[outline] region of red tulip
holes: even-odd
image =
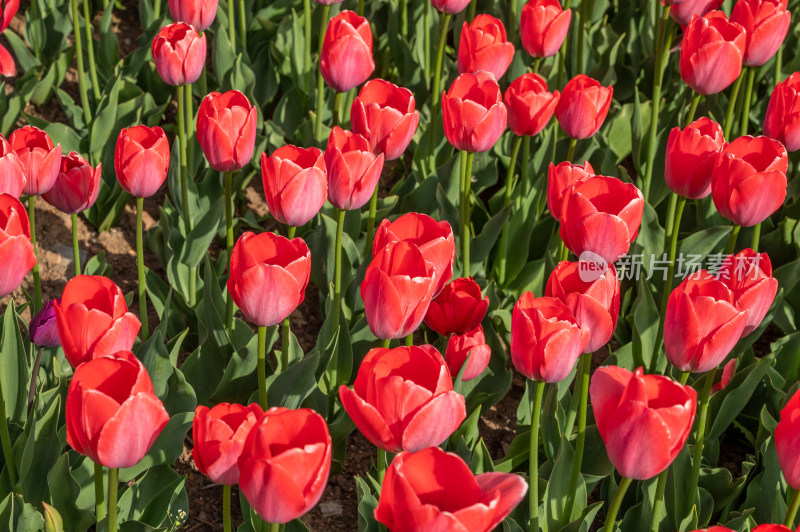
[[[54,302],[54,306],[59,335],[66,358],[73,367],[77,367],[83,363],[98,357],[111,355],[119,351],[127,351],[132,348],[140,327],[139,319],[129,311],[121,289],[106,277],[98,276],[79,275],[69,280],[64,289],[61,300]]]
[[[683,0],[685,1],[672,3],[670,11],[670,15],[680,26],[685,26],[689,24],[694,15],[703,16],[712,11],[719,9],[724,0]]]
[[[417,451],[427,447],[439,445],[455,431],[466,417],[465,398],[454,391],[451,375],[441,355],[432,345],[371,349],[361,363],[352,390],[344,385],[339,388],[339,395],[343,406],[355,424],[368,440],[379,448],[389,452],[408,451]]]
[[[331,131],[324,156],[325,164],[327,168],[328,190],[328,198],[332,205],[342,210],[354,210],[359,209],[369,201],[377,185],[383,169],[384,159],[384,154],[374,155],[371,150],[369,141],[362,135],[343,130],[336,125]]]
[[[514,44],[507,41],[506,31],[502,21],[490,15],[482,14],[476,16],[469,25],[465,20],[461,31],[458,52],[457,65],[459,73],[475,73],[479,71],[486,71],[492,73],[497,80],[503,77],[514,57]]]
[[[367,268],[360,289],[369,328],[376,337],[383,339],[401,338],[406,336],[418,328],[426,313],[434,293],[435,283],[434,270],[430,262],[426,261],[422,252],[416,245],[408,241],[387,244],[385,248],[377,252]]]
[[[551,383],[560,382],[570,374],[578,358],[590,339],[590,331],[584,326],[579,325],[571,311],[561,300],[551,297],[536,298],[531,292],[525,292],[513,307],[512,317],[510,350],[513,364],[517,370],[529,379]]]
[[[432,447],[416,453],[404,453],[397,455],[387,470],[377,507],[374,512],[375,518],[393,532],[447,531],[452,532],[488,532],[495,529],[504,519],[524,498],[527,491],[527,483],[518,475],[507,473],[493,472],[474,475],[467,464],[457,455]]]
[[[96,463],[109,468],[126,468],[137,464],[148,451],[169,420],[166,410],[154,392],[152,382],[143,364],[129,351],[121,351],[86,362],[77,367],[69,385],[66,402],[67,443],[77,452],[88,457]]]
[[[102,166],[100,163],[95,169],[77,152],[71,152],[67,155],[62,157],[60,163],[60,171],[53,187],[47,192],[42,195],[43,199],[64,213],[73,214],[81,212],[91,207],[96,202],[100,186]]]
[[[551,161],[548,171],[547,200],[548,209],[553,217],[558,221],[561,221],[561,213],[565,198],[573,186],[595,176],[594,169],[588,161],[585,161],[583,165],[576,164],[566,161],[554,166]]]
[[[205,65],[206,57],[206,38],[205,33],[201,36],[195,28],[184,22],[176,22],[162,28],[153,40],[151,51],[157,72],[164,82],[170,85],[179,86],[190,84],[198,80]]]
[[[479,326],[486,314],[489,304],[489,296],[482,296],[480,286],[470,277],[468,278],[458,278],[447,284],[437,297],[431,303],[425,318],[425,324],[431,329],[442,335],[456,334],[463,335]]]
[[[13,196],[6,194],[0,194],[0,298],[10,294],[18,288],[27,274],[33,267],[37,261],[33,246],[30,240],[30,228],[28,216],[24,206]]]
[[[212,25],[215,19],[218,6],[218,0],[168,0],[169,11],[173,20],[189,24],[197,29],[198,31],[203,32]]]
[[[724,90],[738,78],[741,72],[746,42],[746,34],[744,28],[735,22],[730,22],[722,11],[713,11],[703,16],[693,17],[684,32],[680,56],[680,72],[684,82],[696,92],[705,95],[715,94]]]
[[[778,281],[773,277],[771,261],[766,253],[758,253],[748,247],[735,255],[729,255],[723,263],[717,277],[731,290],[733,304],[737,309],[748,313],[747,322],[742,335],[747,336],[760,325],[773,302],[778,288]]]
[[[372,52],[373,38],[371,28],[368,21],[353,11],[345,10],[330,20],[324,37],[320,59],[320,68],[325,82],[337,92],[346,92],[365,82],[372,74],[375,68]]]
[[[747,40],[744,56],[744,65],[752,67],[761,66],[773,57],[783,42],[789,30],[791,15],[783,0],[738,0],[733,8],[730,20],[742,26],[746,32]]]
[[[35,345],[39,347],[56,347],[61,345],[58,333],[55,310],[52,304],[60,299],[45,301],[42,307],[31,319],[29,327],[29,333],[30,341]]]
[[[754,528],[751,532],[793,532],[790,528],[780,524],[763,524]]]
[[[667,141],[665,164],[665,180],[670,189],[677,194],[689,199],[701,199],[711,193],[711,174],[719,153],[724,144],[723,130],[719,124],[706,117],[693,122],[682,130],[678,127],[672,129]]]
[[[464,371],[462,381],[468,381],[477,377],[487,368],[491,357],[491,348],[486,343],[483,327],[479,324],[476,328],[462,335],[456,334],[451,335],[448,341],[444,357],[452,376],[456,377],[466,361],[467,367]]]
[[[0,43],[0,75],[8,77],[14,76],[16,72],[16,66],[13,57],[5,47]]]
[[[508,126],[518,136],[526,135],[531,136],[536,135],[543,130],[550,120],[555,110],[559,97],[559,91],[548,92],[546,81],[535,73],[526,73],[514,80],[505,92],[504,101],[508,114]]]
[[[2,0],[0,3],[0,32],[4,31],[7,28],[17,12],[20,4],[19,0]]]
[[[537,58],[541,58],[554,56],[560,48],[568,32],[571,19],[571,9],[563,10],[561,4],[558,0],[529,0],[522,9],[520,25],[521,40],[525,51],[530,55]]]
[[[331,5],[343,2],[345,0],[315,0],[315,2],[319,5]]]
[[[735,373],[737,359],[733,358],[727,362],[723,368],[723,371],[719,381],[713,384],[711,390],[711,395],[712,395],[725,389],[730,383]]]
[[[596,369],[591,379],[590,395],[596,423],[611,462],[623,477],[639,480],[645,480],[656,476],[671,464],[683,448],[691,431],[695,416],[697,395],[694,389],[680,384],[667,377],[656,375],[645,375],[640,367],[634,372],[615,366],[607,366]]]
[[[782,82],[778,83],[772,93],[767,109],[763,127],[764,134],[783,143],[788,151],[792,152],[800,150],[800,72],[796,72]]]
[[[724,146],[712,171],[712,197],[714,204],[721,215],[738,225],[746,227],[753,226],[763,221],[780,208],[787,194],[787,183],[788,155],[786,149],[778,142],[765,136],[757,137],[743,136]]]
[[[594,265],[584,261],[573,262],[563,261],[558,264],[549,277],[545,291],[546,296],[560,299],[572,312],[579,326],[587,328],[590,333],[590,340],[584,349],[584,353],[593,353],[609,342],[615,331],[619,314],[620,294],[619,280],[613,264],[608,264],[603,272],[595,272],[590,268]]]
[[[696,530],[692,532],[736,532],[724,526],[713,526],[706,529]]]
[[[368,80],[362,87],[351,108],[351,122],[353,131],[365,137],[370,142],[371,148],[376,154],[382,153],[387,161],[398,159],[408,146],[417,129],[420,114],[415,110],[415,100],[411,91],[381,79]]]
[[[221,403],[210,409],[201,405],[196,408],[192,428],[193,443],[192,456],[199,471],[205,475],[214,483],[226,485],[238,484],[240,475],[238,461],[251,428],[256,425],[264,412],[257,403],[246,406],[237,404]]]
[[[261,170],[266,202],[270,212],[277,221],[289,226],[302,226],[312,219],[319,211],[327,198],[327,174],[322,151],[316,148],[305,149],[289,145],[277,149],[269,156],[261,154]]]
[[[439,11],[453,15],[457,14],[464,10],[471,0],[431,0],[431,4]]]
[[[723,283],[704,270],[687,277],[669,296],[665,317],[664,332],[664,345],[668,360],[681,371],[690,371],[694,373],[703,373],[715,368],[726,358],[741,336],[748,321],[748,312],[735,308],[732,291]]]
[[[330,471],[332,450],[331,438],[325,421],[318,413],[306,408],[291,410],[284,408],[270,408],[250,431],[239,459],[240,478],[239,483],[241,491],[261,518],[270,523],[286,523],[310,511],[320,499],[327,483]]]
[[[170,160],[170,147],[165,132],[159,127],[150,128],[142,124],[128,129],[124,128],[120,131],[117,141],[114,158],[116,176],[122,188],[135,197],[142,198],[151,196],[157,192],[166,179]]]
[[[59,173],[62,153],[60,144],[54,147],[49,135],[42,130],[31,126],[25,126],[12,132],[8,140],[12,148],[19,158],[24,170],[25,184],[22,191],[23,195],[40,195],[50,190],[54,185]]]
[[[469,73],[461,74],[452,84],[449,91],[442,94],[442,109],[445,137],[456,149],[471,152],[484,152],[492,148],[506,128],[507,112],[502,100],[502,93],[492,74],[483,71],[473,74]]]
[[[774,436],[779,464],[787,483],[796,490],[800,488],[800,391],[797,391],[789,400],[780,413],[780,420],[775,429]]]
[[[402,215],[393,222],[386,219],[382,220],[376,231],[373,243],[373,256],[375,256],[389,244],[394,242],[407,241],[412,243],[418,247],[426,262],[432,264],[434,280],[434,286],[433,296],[437,296],[452,277],[452,268],[455,255],[455,246],[454,237],[451,227],[447,221],[438,222],[427,215],[413,212]]]
[[[204,98],[198,111],[197,122],[197,138],[210,165],[219,172],[227,172],[243,168],[250,163],[254,150],[256,133],[258,125],[257,110],[241,92],[234,90],[223,93],[212,92]]]
[[[613,263],[628,252],[631,242],[636,238],[643,214],[644,202],[641,191],[633,185],[613,177],[596,176],[581,183],[576,184],[566,196],[562,210],[560,232],[567,248],[578,256],[585,251],[593,252],[609,263]]]
[[[248,320],[259,326],[268,327],[279,323],[296,309],[303,300],[311,269],[311,257],[309,249],[301,238],[288,239],[270,232],[256,234],[247,231],[238,239],[231,254],[230,273],[227,283],[228,290],[233,300]]]
[[[593,136],[603,124],[610,108],[613,92],[613,86],[604,87],[597,81],[581,73],[570,80],[564,88],[559,99],[555,110],[555,114],[562,130],[570,137],[574,139],[584,139]]]
[[[22,162],[13,147],[4,136],[0,133],[0,194],[8,194],[18,198],[21,196],[27,182],[25,168]]]

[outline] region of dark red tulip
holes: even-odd
[[[791,14],[783,0],[737,0],[733,8],[730,18],[731,22],[738,23],[746,30],[747,40],[744,56],[744,65],[752,67],[761,66],[773,57],[782,44],[788,32],[791,19]]]
[[[190,84],[198,80],[205,65],[206,57],[206,38],[205,33],[201,36],[195,28],[184,22],[176,22],[162,28],[153,40],[151,52],[157,72],[164,82],[170,85],[179,86]]]
[[[258,404],[245,405],[221,403],[210,409],[201,405],[196,408],[192,426],[192,436],[193,440],[192,457],[199,471],[215,483],[226,485],[238,484],[240,475],[238,460],[251,428],[256,425],[264,413]]]
[[[67,442],[75,451],[88,457],[96,463],[109,468],[126,468],[137,464],[148,451],[169,420],[166,410],[154,392],[152,382],[143,364],[129,351],[120,351],[115,353],[88,361],[76,368],[67,392],[66,409]]]
[[[561,212],[563,208],[564,200],[573,186],[595,176],[594,169],[588,161],[584,161],[583,165],[576,164],[566,161],[554,166],[551,161],[548,171],[547,200],[548,209],[553,217],[558,221],[561,221]]]
[[[780,420],[775,429],[774,436],[780,467],[788,484],[795,490],[800,489],[800,391],[796,391],[780,412]]]
[[[452,376],[457,377],[466,361],[467,365],[462,377],[462,381],[468,381],[477,377],[487,368],[491,357],[491,348],[486,343],[483,327],[479,325],[465,334],[452,334],[448,340],[444,357]]]
[[[670,13],[671,18],[681,26],[685,26],[689,24],[694,15],[702,16],[712,11],[719,9],[724,0],[685,0],[678,2],[672,2]]]
[[[33,267],[37,261],[33,246],[30,240],[30,225],[27,213],[24,207],[17,198],[7,194],[0,194],[0,298],[10,294],[18,288],[27,274]]]
[[[324,37],[320,59],[320,66],[323,78],[329,86],[338,92],[345,92],[362,84],[371,76],[375,68],[372,52],[373,38],[371,28],[368,21],[353,11],[345,10],[330,20]]]
[[[763,127],[764,134],[783,143],[787,150],[791,152],[800,150],[800,72],[795,72],[785,80],[777,84],[772,93],[767,109]]]
[[[96,202],[100,186],[102,166],[100,163],[95,169],[78,152],[71,152],[61,158],[60,171],[53,187],[46,193],[42,195],[43,199],[64,213],[71,214],[79,213],[89,208]]]
[[[362,135],[343,130],[336,125],[331,131],[324,157],[327,170],[328,188],[328,198],[332,205],[342,210],[354,210],[359,209],[369,201],[377,185],[383,169],[384,161],[383,154],[375,155],[371,150],[369,141]]]
[[[40,347],[56,347],[62,345],[59,338],[55,310],[53,305],[54,301],[60,301],[60,299],[46,301],[40,310],[31,319],[29,330],[30,339],[33,344]]]
[[[667,141],[665,161],[665,180],[670,189],[677,194],[689,199],[701,199],[711,193],[711,174],[719,153],[724,145],[723,131],[721,126],[707,117],[703,117],[693,122],[682,130],[678,126],[672,129]]]
[[[522,9],[520,25],[521,40],[525,51],[533,57],[541,58],[554,56],[560,48],[568,32],[571,19],[571,9],[564,10],[558,0],[529,0]]]
[[[390,348],[375,348],[369,351],[361,363],[352,390],[344,385],[339,388],[339,395],[345,410],[365,437],[376,446],[388,452],[417,451],[427,447],[439,445],[455,431],[466,417],[465,398],[453,390],[452,377],[441,355],[432,345]]]
[[[420,114],[415,110],[415,100],[411,91],[381,79],[373,79],[364,84],[354,101],[351,110],[351,122],[353,131],[365,137],[370,143],[372,150],[377,154],[382,153],[387,161],[398,159],[409,145],[417,129]]]
[[[733,303],[736,308],[748,312],[747,323],[742,334],[745,337],[758,327],[772,304],[776,295],[778,287],[778,281],[772,276],[772,265],[767,253],[758,253],[748,247],[735,255],[729,255],[722,264],[717,277],[731,290]]]
[[[439,11],[453,15],[457,14],[464,10],[471,0],[431,0],[431,4]]]
[[[5,137],[0,134],[0,194],[8,194],[16,198],[21,196],[27,182],[25,168],[22,162],[13,147]]]
[[[596,422],[611,462],[623,477],[639,480],[645,480],[655,477],[672,463],[683,448],[691,431],[695,416],[697,395],[692,387],[682,385],[667,377],[656,375],[645,375],[640,367],[634,372],[615,366],[607,366],[596,369],[591,379],[590,396]]]
[[[279,323],[296,309],[303,300],[311,269],[311,258],[309,249],[301,238],[288,239],[270,232],[257,234],[246,232],[238,239],[231,254],[230,273],[227,283],[228,291],[233,300],[248,320],[259,326],[268,327]]]
[[[166,179],[170,160],[170,147],[165,132],[159,127],[150,128],[142,124],[129,129],[123,128],[119,134],[116,146],[114,160],[117,179],[123,189],[135,197],[140,198],[149,197],[156,193]]]
[[[486,314],[489,304],[489,296],[482,296],[480,286],[470,277],[468,278],[458,278],[447,284],[438,296],[432,301],[425,318],[425,324],[431,329],[442,335],[457,334],[463,335],[479,326]]]
[[[574,139],[584,139],[593,136],[603,124],[609,111],[613,95],[613,86],[604,87],[597,81],[581,73],[570,80],[564,88],[560,96],[555,110],[555,114],[562,130],[570,137]]]
[[[449,91],[442,94],[442,108],[445,137],[456,149],[469,152],[484,152],[492,148],[506,128],[507,114],[506,108],[502,101],[502,91],[491,73],[481,71],[474,74],[468,73],[462,74],[454,81]]]
[[[535,73],[526,73],[514,80],[507,89],[504,96],[504,103],[507,109],[508,117],[508,126],[518,136],[526,135],[531,136],[536,135],[543,130],[553,116],[559,97],[559,91],[548,92],[546,81]]]
[[[471,23],[464,22],[460,36],[457,63],[458,73],[475,73],[479,71],[486,71],[492,73],[497,80],[503,77],[514,57],[514,44],[507,41],[506,31],[502,21],[490,15],[482,14],[476,16]]]
[[[197,139],[210,165],[220,172],[227,172],[243,168],[250,163],[254,150],[258,123],[257,110],[241,92],[234,90],[223,93],[212,92],[204,98],[198,111],[197,122]]]
[[[168,0],[169,11],[173,20],[186,23],[191,25],[201,32],[204,31],[212,25],[215,19],[218,6],[218,0]]]
[[[24,169],[25,183],[21,194],[28,195],[40,195],[50,190],[54,185],[59,173],[61,162],[62,152],[60,144],[54,147],[52,141],[47,133],[40,129],[30,126],[25,126],[16,130],[10,135],[9,140],[11,147],[17,154]]]
[[[680,51],[680,72],[684,82],[696,92],[705,95],[715,94],[724,90],[738,78],[741,72],[747,36],[743,27],[729,20],[722,11],[713,11],[703,16],[695,16],[685,29]]]
[[[288,145],[277,149],[269,157],[265,152],[261,157],[262,179],[266,202],[270,212],[275,219],[283,224],[298,227],[304,225],[317,214],[327,198],[327,175],[323,152],[314,147],[305,149]]]

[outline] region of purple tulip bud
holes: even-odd
[[[40,347],[53,347],[60,346],[61,342],[58,333],[53,305],[53,299],[44,303],[43,307],[32,319],[29,327],[31,340],[36,345]]]

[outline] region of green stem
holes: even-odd
[[[378,195],[378,187],[377,184],[369,203],[369,213],[366,238],[364,252],[364,256],[370,256],[373,244],[374,233],[375,229]]]
[[[342,98],[344,93],[336,92],[334,99],[334,103],[332,115],[332,128],[340,124],[340,114]]]
[[[280,524],[276,523],[271,523],[269,526],[269,532],[280,532]]]
[[[316,111],[314,133],[315,139],[320,140],[322,135],[322,116],[325,99],[325,84],[321,68],[318,67],[317,88],[316,97]],[[319,58],[321,59],[322,46],[327,28],[330,5],[323,5],[321,21],[319,32]]]
[[[87,42],[87,52],[89,65],[89,69],[92,85],[92,90],[96,105],[100,101],[101,95],[97,72],[94,50],[93,35],[93,28],[90,13],[88,0],[83,0],[83,11],[85,26],[85,30]]]
[[[743,72],[736,80],[733,86],[729,100],[723,128],[724,139],[728,139],[731,131],[739,91],[744,77],[745,77]]]
[[[440,26],[440,32],[437,50],[436,60],[433,75],[433,79],[430,112],[430,122],[428,126],[430,130],[429,141],[429,154],[432,170],[435,170],[435,152],[436,143],[435,134],[436,128],[435,128],[438,112],[440,85],[441,81],[443,60],[446,47],[446,43],[449,24],[451,19],[451,15],[447,13],[443,13],[441,17]]]
[[[189,209],[188,180],[188,169],[187,140],[185,118],[186,114],[185,99],[185,87],[180,86],[176,87],[178,104],[177,117],[177,125],[179,141],[180,167],[179,165],[179,179],[181,192],[181,202],[184,230],[187,236],[192,228],[192,222]],[[194,306],[196,299],[196,269],[192,268],[189,274],[189,305]]]
[[[161,0],[154,0],[154,4],[153,6],[155,19],[159,19],[160,18],[161,6]]]
[[[37,312],[41,309],[43,305],[41,284],[38,263],[38,259],[32,270],[34,283],[34,311]],[[28,212],[30,228],[31,240],[34,249],[34,253],[38,258],[38,253],[36,240],[35,223],[35,196],[31,195],[28,199]]]
[[[658,532],[661,519],[661,514],[664,507],[664,497],[669,468],[667,468],[659,474],[656,487],[656,492],[654,496],[650,530],[652,532]]]
[[[413,336],[413,332],[411,333],[409,333],[405,338],[405,345],[408,347],[413,346],[414,342],[412,341],[414,340]]]
[[[236,49],[236,41],[235,18],[235,11],[234,0],[227,0],[228,33],[230,43],[231,47],[235,55]]]
[[[517,158],[524,138],[523,136],[518,136],[515,141],[512,149],[511,158],[508,169],[505,187],[504,200],[504,206],[510,205],[512,201],[512,194],[514,186],[514,178],[516,167]],[[507,218],[502,230],[496,266],[498,279],[501,283],[505,281],[506,257],[508,242],[508,218]]]
[[[383,339],[382,342],[382,347],[385,348],[389,348],[391,343],[391,339]]]
[[[623,477],[618,486],[606,516],[603,532],[612,532],[614,528],[616,517],[620,508],[624,496],[632,482],[632,479]]]
[[[402,37],[405,38],[408,33],[408,27],[407,0],[399,0],[399,9],[400,13],[401,29],[400,27]]]
[[[538,73],[542,59],[541,57],[535,57],[531,68],[531,72],[535,74],[539,74]]]
[[[378,448],[377,451],[377,468],[378,482],[382,485],[384,479],[386,470],[388,466],[387,454],[385,450]]]
[[[94,477],[95,499],[95,509],[97,528],[99,530],[100,524],[106,517],[105,495],[103,471],[103,466],[98,463],[94,463]]]
[[[707,373],[705,382],[699,399],[698,406],[697,425],[691,473],[689,484],[688,505],[690,509],[696,502],[697,491],[705,439],[709,400],[714,379],[717,370],[714,368]]]
[[[775,60],[774,79],[773,86],[778,84],[782,78],[782,72],[783,62],[782,58],[783,52],[783,47],[781,46],[776,53]]]
[[[365,15],[364,14],[365,4],[365,0],[358,0],[357,9],[357,13],[361,16]]]
[[[570,141],[567,157],[567,161],[571,163],[574,157],[574,155],[577,143],[577,139],[573,138]]]
[[[688,126],[694,119],[698,105],[702,96],[700,93],[693,92],[693,95],[690,107],[685,119],[685,123],[684,127]]]
[[[226,241],[228,260],[230,262],[234,245],[233,224],[232,171],[224,173],[225,191],[225,208],[226,230]],[[226,301],[226,324],[229,330],[232,330],[234,309],[233,308],[233,300],[229,292]]]
[[[733,224],[728,243],[726,249],[726,255],[730,255],[734,253],[735,249],[736,242],[741,228],[741,226]]]
[[[430,79],[431,62],[430,31],[430,10],[431,12],[430,2],[425,1],[424,4],[424,26],[423,37],[424,59],[424,71],[426,80]]]
[[[569,259],[569,254],[570,252],[563,241],[561,242],[560,251],[560,255],[559,260],[561,261],[565,261]]]
[[[232,532],[231,515],[231,485],[223,485],[223,524],[224,532]]]
[[[507,35],[515,35],[515,25],[517,21],[518,17],[518,0],[510,0],[509,5],[509,12],[507,26]]]
[[[800,490],[794,490],[794,492],[788,506],[786,516],[783,524],[787,527],[792,528],[794,524],[798,510],[800,507]]]
[[[533,381],[533,393],[531,397],[531,404],[532,420],[530,436],[529,459],[529,513],[530,519],[529,526],[529,530],[533,532],[538,532],[539,528],[539,521],[538,517],[539,511],[538,482],[538,460],[539,428],[543,395],[545,387],[545,381]]]
[[[77,66],[79,90],[84,119],[87,129],[90,130],[91,128],[92,117],[89,102],[84,69],[82,41],[80,33],[79,22],[78,0],[71,0],[73,24],[73,31],[75,43],[75,51]]]
[[[651,116],[649,128],[647,161],[645,175],[643,181],[643,194],[646,203],[649,196],[649,192],[653,173],[656,149],[659,112],[661,103],[661,96],[665,63],[669,53],[668,44],[665,54],[665,39],[667,34],[670,18],[670,5],[665,5],[662,9],[662,15],[659,27],[658,40],[656,44],[656,62]],[[670,42],[671,40],[671,27],[670,29]]]
[[[759,247],[760,240],[761,226],[760,222],[753,227],[752,243],[751,246],[753,250],[757,252]]]
[[[531,136],[525,136],[523,140],[521,165],[520,172],[521,193],[521,197],[526,197],[528,193],[528,190],[533,188],[533,184],[530,182],[529,171],[529,167],[531,144]]]
[[[333,320],[334,328],[338,328],[341,309],[341,269],[342,241],[345,215],[346,211],[341,209],[337,209],[337,228],[335,244],[334,294],[333,310]]]
[[[258,351],[257,368],[258,386],[259,404],[263,410],[267,409],[266,371],[266,327],[258,326]]]
[[[586,425],[592,353],[583,353],[581,357],[578,376],[580,380],[575,382],[580,384],[580,398],[578,416],[578,427],[577,431],[575,453],[567,493],[567,501],[561,518],[566,522],[571,522],[571,515],[574,507],[575,495],[581,474],[581,469],[585,445]]]
[[[117,496],[118,488],[118,474],[119,470],[116,468],[109,468],[108,495],[107,499],[108,503],[108,511],[107,528],[108,532],[117,532],[117,512],[118,500]]]
[[[239,23],[241,43],[242,52],[246,51],[247,43],[247,15],[245,3],[245,0],[239,0],[238,4],[239,8]]]
[[[687,371],[682,371],[680,375],[679,380],[680,384],[685,386],[691,374],[691,372]]]
[[[312,23],[311,0],[303,0],[304,8],[304,72],[311,72],[311,54],[312,42],[311,29]]]
[[[194,129],[195,123],[193,107],[193,91],[192,84],[188,84],[184,86],[185,98],[185,108],[186,114],[185,118],[187,150],[187,168],[190,168],[190,164],[194,159],[194,142],[192,142],[195,133]]]
[[[144,207],[143,206],[143,198],[136,197],[136,243],[137,263],[139,312],[141,325],[142,340],[147,340],[149,336],[149,331],[147,309],[147,304],[146,281],[144,267],[143,228],[143,223],[142,219]]]
[[[476,15],[476,8],[477,0],[471,0],[469,6],[468,11],[467,22],[470,23],[473,21]]]
[[[470,216],[471,172],[474,154],[469,152],[462,152],[462,171],[461,204],[461,218],[460,222],[461,226],[462,266],[464,277],[469,277],[470,273]]]
[[[281,335],[282,339],[281,348],[281,354],[280,367],[281,371],[286,371],[290,363],[289,358],[290,333],[291,331],[290,318],[287,316],[282,323],[282,330]]]
[[[755,76],[755,68],[751,67],[747,67],[747,84],[745,90],[745,95],[741,119],[740,130],[740,136],[747,135],[752,96]]]
[[[76,276],[81,275],[81,268],[80,253],[78,237],[78,225],[77,214],[73,213],[71,216],[73,251],[74,271]]]

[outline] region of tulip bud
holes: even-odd
[[[571,19],[571,9],[564,10],[558,0],[529,0],[522,9],[520,25],[520,31],[522,43],[525,50],[529,55],[538,58],[550,57],[556,54],[560,48],[568,32]]]
[[[730,22],[722,11],[714,11],[702,16],[694,16],[685,30],[680,53],[680,72],[684,82],[696,92],[705,95],[715,94],[724,90],[738,78],[741,72],[747,37],[744,28],[735,22]]]
[[[43,199],[61,211],[68,214],[75,214],[90,208],[96,201],[98,196],[101,178],[102,165],[100,164],[94,169],[78,152],[71,152],[61,158],[60,171],[53,187],[47,192],[42,195]]]
[[[678,126],[672,129],[667,141],[665,164],[665,180],[671,190],[682,197],[690,199],[700,199],[707,196],[711,191],[711,174],[719,153],[724,144],[723,131],[720,125],[707,117],[703,117],[691,123],[682,130]]]
[[[20,197],[27,182],[25,169],[18,155],[6,138],[0,134],[0,193],[4,194],[8,194],[16,198]]]
[[[755,67],[761,66],[773,57],[783,42],[789,30],[791,15],[783,0],[737,0],[733,8],[730,18],[731,22],[739,24],[746,30],[746,44],[743,61],[746,66]]]
[[[570,80],[564,88],[559,99],[555,110],[555,114],[562,130],[570,137],[574,139],[585,139],[594,135],[604,123],[611,105],[613,90],[612,86],[604,87],[597,81],[581,73]]]
[[[491,356],[491,348],[486,343],[482,326],[478,325],[476,328],[462,335],[456,334],[451,335],[448,341],[444,357],[451,374],[455,379],[466,362],[467,366],[462,376],[462,381],[466,382],[479,376],[488,366]]]
[[[184,22],[194,27],[200,32],[204,31],[212,25],[216,16],[218,5],[218,0],[168,0],[169,11],[172,19],[178,22]]]
[[[373,38],[371,28],[368,21],[354,12],[346,10],[333,18],[329,21],[324,37],[320,59],[320,68],[324,79],[328,85],[338,92],[345,92],[365,82],[372,74],[375,68],[372,52]]]
[[[233,485],[239,482],[240,473],[238,463],[246,439],[252,427],[256,425],[263,414],[263,410],[256,403],[245,406],[237,404],[219,403],[210,409],[201,405],[196,408],[192,428],[193,443],[192,456],[198,470],[209,478],[214,484]]]
[[[548,209],[553,218],[561,222],[561,214],[565,198],[573,186],[583,182],[595,176],[594,169],[588,161],[584,161],[583,165],[576,164],[566,161],[554,166],[551,161],[548,171],[547,200]]]
[[[474,153],[487,151],[493,147],[506,128],[507,118],[507,110],[502,101],[502,93],[494,77],[491,73],[481,71],[474,74],[461,74],[452,84],[449,91],[442,94],[442,108],[445,137],[456,149]]]
[[[438,11],[452,15],[456,15],[465,9],[470,2],[470,0],[431,0],[431,3]]]
[[[780,412],[780,419],[774,431],[774,438],[779,464],[788,485],[796,490],[800,489],[800,391],[796,391]]]
[[[789,152],[800,150],[800,72],[795,72],[785,80],[777,84],[771,95],[767,109],[763,127],[765,135],[781,142]]]
[[[719,271],[718,278],[731,290],[733,303],[737,309],[748,313],[747,322],[741,336],[747,336],[760,325],[773,302],[778,288],[778,282],[772,275],[772,266],[769,257],[766,253],[756,253],[753,249],[748,248],[726,258]]]
[[[42,504],[44,511],[44,528],[45,532],[63,532],[63,520],[57,509],[43,501]]]
[[[9,140],[11,147],[17,154],[24,169],[25,183],[22,193],[26,195],[40,195],[49,191],[53,186],[58,176],[61,162],[62,152],[60,144],[54,147],[49,135],[45,132],[32,126],[25,126],[16,130],[10,135]]]
[[[363,136],[370,142],[371,148],[376,154],[382,153],[387,161],[398,159],[408,146],[416,131],[419,121],[419,114],[415,109],[415,100],[411,91],[380,79],[373,79],[364,84],[351,108],[351,123],[354,132]]]
[[[485,316],[489,305],[489,296],[482,297],[480,286],[470,277],[456,279],[446,285],[439,295],[432,301],[425,318],[425,324],[431,329],[442,335],[457,334],[463,335],[478,327]]]
[[[24,206],[13,196],[6,194],[0,194],[0,298],[10,294],[18,288],[27,274],[33,267],[37,261],[33,246],[30,240],[30,228],[28,216]]]
[[[384,159],[383,153],[376,157],[370,150],[370,143],[361,135],[343,130],[336,125],[331,131],[324,157],[327,170],[328,188],[328,199],[336,208],[346,210],[354,210],[359,209],[369,201],[377,185],[383,169]]]
[[[245,95],[238,91],[233,90],[223,93],[213,92],[204,97],[199,109],[197,119],[197,139],[211,167],[221,172],[227,172],[243,168],[250,163],[254,151],[256,134],[258,125],[256,108],[251,104]]]
[[[124,128],[120,131],[117,141],[114,158],[116,176],[121,187],[133,196],[139,198],[149,197],[156,193],[166,179],[170,160],[170,147],[165,132],[159,127],[150,128],[142,124],[129,129]]]
[[[471,23],[464,22],[460,36],[457,63],[458,73],[475,73],[479,71],[486,71],[492,73],[497,81],[504,76],[514,57],[514,44],[507,41],[506,31],[502,21],[490,15],[481,14],[475,17]]]
[[[158,73],[165,83],[175,86],[180,86],[193,83],[198,80],[205,65],[206,57],[206,38],[205,33],[201,36],[195,28],[183,22],[176,22],[162,28],[153,40],[152,47],[152,55]]]
[[[327,197],[327,176],[323,153],[316,148],[303,149],[290,145],[276,149],[270,156],[262,153],[261,160],[262,179],[266,202],[270,212],[275,219],[283,224],[297,227],[306,224],[319,212]]]
[[[60,302],[60,299],[46,301],[43,305],[42,309],[33,316],[30,323],[29,328],[30,339],[33,344],[40,347],[56,347],[61,345],[60,339],[58,333],[55,310],[53,306],[54,302]]]
[[[504,96],[504,103],[507,109],[509,128],[518,136],[526,135],[531,136],[536,135],[544,129],[550,120],[555,110],[560,95],[557,90],[551,93],[547,91],[547,85],[543,78],[533,73],[526,73],[514,80],[507,89]]]

